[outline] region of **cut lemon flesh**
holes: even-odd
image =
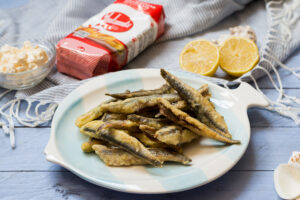
[[[199,39],[201,40],[197,40],[189,42],[184,48],[180,55],[180,65],[182,69],[192,72],[200,74],[206,76],[213,76],[217,69],[219,64],[219,51],[216,45],[210,41],[203,39]]]
[[[231,37],[227,39],[226,39],[222,45],[219,49],[220,57],[220,59],[219,63],[221,68],[228,74],[235,77],[238,77],[253,69],[258,62],[259,60],[259,54],[258,49],[255,43],[252,41],[246,38],[242,37]]]

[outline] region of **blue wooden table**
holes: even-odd
[[[46,161],[43,152],[48,140],[50,133],[50,123],[44,125],[36,128],[30,128],[17,125],[15,133],[16,137],[17,148],[13,150],[10,148],[9,139],[1,129],[0,134],[0,199],[85,199],[126,199],[130,200],[135,199],[186,199],[190,200],[197,199],[225,200],[234,199],[248,200],[265,199],[279,199],[274,188],[273,177],[273,170],[281,163],[286,163],[292,151],[296,150],[300,151],[300,127],[294,124],[294,122],[275,113],[260,109],[253,108],[248,111],[252,130],[251,133],[251,140],[246,153],[234,168],[217,180],[204,186],[191,190],[178,193],[159,195],[142,195],[128,194],[114,191],[93,185],[79,178],[75,175],[61,167]],[[300,98],[300,81],[289,73],[280,69],[284,87],[289,95],[294,95]],[[259,83],[267,95],[275,97],[276,93],[268,79],[264,77]],[[286,63],[290,66],[300,66],[300,49],[292,55]],[[12,94],[0,102],[0,106],[9,99],[13,98]],[[16,5],[20,5],[27,0],[18,0]],[[0,0],[1,6],[10,1]],[[14,6],[8,3],[4,7],[9,7]],[[4,91],[0,88],[0,92]]]

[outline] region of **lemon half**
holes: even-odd
[[[206,76],[213,76],[217,69],[219,64],[219,52],[218,48],[215,44],[208,40],[203,39],[199,39],[199,40],[192,41],[187,44],[184,48],[180,55],[180,65],[182,69],[192,72],[200,74]]]
[[[220,60],[219,63],[221,68],[228,74],[235,77],[238,77],[253,69],[258,62],[259,60],[259,53],[258,48],[254,42],[247,38],[241,37],[230,37],[224,41],[222,45],[219,49],[220,56]]]

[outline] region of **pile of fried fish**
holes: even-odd
[[[77,118],[75,124],[79,127],[82,134],[89,136],[89,141],[83,143],[81,147],[84,152],[95,152],[106,165],[113,166],[125,166],[149,164],[160,168],[165,161],[177,162],[186,165],[190,163],[191,159],[182,154],[182,146],[203,136],[228,144],[236,144],[241,143],[237,140],[233,140],[223,117],[216,111],[214,106],[210,99],[211,95],[207,84],[203,85],[197,90],[183,82],[178,78],[161,68],[161,76],[168,82],[157,89],[151,90],[127,91],[123,93],[109,94],[105,94],[113,98],[102,103],[93,109]]]

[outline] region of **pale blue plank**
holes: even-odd
[[[42,199],[92,199],[115,200],[128,200],[139,199],[148,200],[152,199],[167,200],[187,200],[185,199],[194,200],[204,199],[219,200],[229,200],[233,199],[236,200],[279,199],[275,191],[273,184],[273,171],[266,171],[254,172],[246,171],[244,172],[230,172],[213,182],[204,186],[188,191],[178,193],[158,195],[144,195],[130,194],[118,192],[93,185],[77,177],[71,173],[67,172],[0,172],[0,179],[1,185],[0,196],[6,200],[25,199],[39,200]]]
[[[253,128],[251,132],[251,139],[248,147],[246,152],[240,161],[232,170],[274,170],[279,164],[283,163],[287,163],[290,156],[293,151],[299,150],[300,133],[300,128],[275,128],[271,127],[269,128]]]
[[[0,160],[0,171],[5,171],[28,170],[65,170],[58,166],[46,161],[43,151],[48,141],[50,134],[50,128],[18,128],[15,130],[16,142],[17,146],[15,149],[11,149],[10,144],[9,137],[6,135],[4,135],[2,129],[0,132],[0,144],[1,148],[0,155],[1,159]]]

